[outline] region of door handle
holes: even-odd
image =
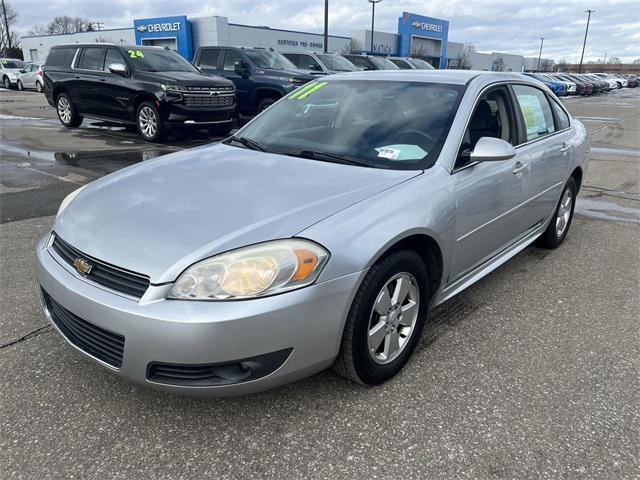
[[[518,175],[522,173],[527,167],[527,164],[523,164],[519,162],[517,162],[512,172],[514,175]]]
[[[563,142],[561,147],[560,150],[561,153],[566,153],[570,148],[570,146],[565,142]]]
[[[75,75],[75,79],[79,79],[82,77],[79,75]]]
[[[105,82],[107,80],[105,78],[101,78],[99,79],[101,82]]]

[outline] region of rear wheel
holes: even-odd
[[[538,241],[538,245],[544,248],[554,249],[558,247],[565,239],[571,224],[575,207],[575,201],[578,191],[577,184],[572,176],[566,183],[559,201],[553,216],[547,228]]]
[[[393,253],[372,267],[365,277],[355,297],[349,313],[343,334],[340,352],[333,367],[339,374],[357,382],[370,385],[380,384],[397,374],[407,362],[416,346],[424,326],[429,300],[427,268],[418,254],[407,249]]]
[[[147,101],[140,104],[137,111],[137,123],[138,131],[145,140],[154,142],[159,141],[164,137],[165,131],[164,124],[161,118],[159,110],[156,107],[152,102]]]
[[[60,121],[65,127],[72,128],[78,127],[82,122],[83,118],[79,115],[70,98],[67,93],[62,93],[57,97],[56,104],[56,109]]]
[[[42,93],[43,92],[43,88],[41,83],[38,80],[36,83],[36,90],[38,93]]]

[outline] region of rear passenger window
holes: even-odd
[[[45,62],[45,65],[51,67],[70,67],[74,56],[76,52],[77,48],[56,48],[51,50]]]
[[[519,106],[525,123],[527,142],[546,135],[555,131],[554,120],[550,104],[544,92],[536,88],[523,85],[513,85],[513,89],[516,95]]]
[[[220,49],[204,49],[200,56],[199,62],[199,66],[217,69],[219,56],[220,56]]]
[[[87,70],[99,71],[103,70],[104,59],[105,53],[105,49],[97,47],[89,47],[84,49],[83,53],[78,66],[76,68]]]
[[[556,121],[556,130],[562,130],[570,127],[570,123],[569,117],[566,113],[555,101],[551,101],[551,103],[554,113]]]

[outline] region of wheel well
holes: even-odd
[[[148,94],[141,94],[135,98],[134,105],[134,113],[133,111],[134,119],[137,114],[138,107],[139,107],[142,102],[147,101],[153,102],[157,99],[152,95]]]
[[[571,177],[573,177],[577,185],[579,191],[581,186],[583,176],[583,172],[581,167],[576,167],[573,172],[572,171]]]
[[[275,90],[267,89],[260,89],[255,94],[255,100],[254,111],[257,111],[259,104],[264,100],[268,98],[278,99],[282,97],[282,93]]]
[[[57,87],[53,89],[52,96],[54,103],[55,103],[57,98],[60,94],[65,92],[65,89],[61,87]]]
[[[440,286],[442,281],[443,269],[443,261],[441,249],[433,238],[424,234],[416,234],[404,238],[393,245],[384,252],[377,261],[378,261],[399,250],[412,250],[419,254],[424,260],[429,272],[429,278],[430,282],[429,289],[430,296],[432,297]]]

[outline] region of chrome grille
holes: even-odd
[[[207,107],[221,107],[234,105],[235,101],[235,93],[227,93],[214,95],[206,94],[201,94],[185,93],[183,94],[185,106],[190,108]]]

